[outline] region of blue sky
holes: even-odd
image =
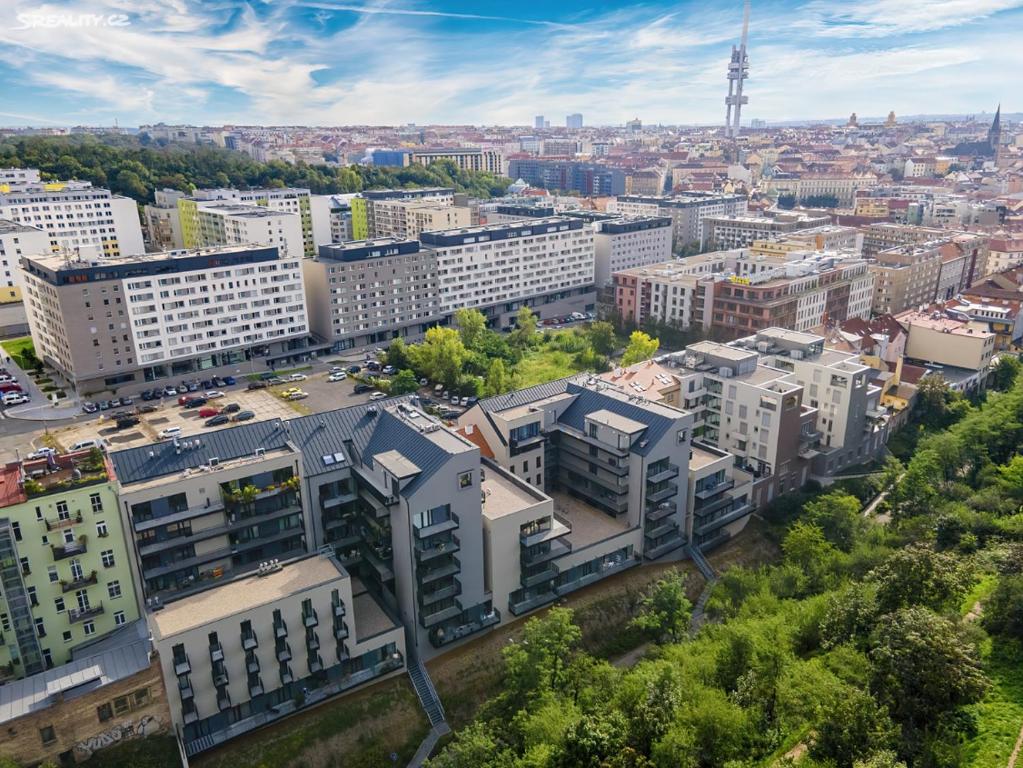
[[[107,124],[135,125],[151,122],[305,124],[458,123],[528,125],[537,113],[562,126],[565,114],[579,111],[590,124],[615,124],[636,116],[648,123],[707,123],[723,121],[726,64],[741,27],[742,0],[624,3],[478,0],[472,3],[401,0],[274,0],[270,2],[167,0],[76,0],[47,3],[0,0],[0,59],[0,125]],[[1018,74],[1023,68],[1023,0],[753,0],[747,118],[782,120],[867,115],[992,111],[1000,100],[1007,111],[1022,110]]]

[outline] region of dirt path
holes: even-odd
[[[631,668],[644,656],[652,644],[647,642],[610,661],[611,665],[618,668]]]
[[[1022,726],[1013,751],[1010,756],[1007,764],[1007,768],[1015,768],[1021,749],[1023,749],[1023,728]]]

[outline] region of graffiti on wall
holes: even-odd
[[[164,732],[166,728],[164,724],[158,717],[151,715],[144,715],[136,721],[126,721],[113,727],[106,731],[83,740],[77,743],[74,748],[77,758],[82,759],[90,757],[94,752],[127,740],[143,738]]]

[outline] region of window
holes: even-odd
[[[108,590],[108,594],[111,599],[116,599],[122,597],[122,591],[118,580],[114,580],[109,582],[107,586]]]
[[[56,583],[59,579],[59,575],[56,566],[49,566],[47,570],[48,570],[48,578],[51,583]]]
[[[467,472],[459,473],[459,488],[464,489],[472,486],[473,482],[473,475],[471,471]]]
[[[677,441],[680,445],[687,441],[688,435],[687,430],[679,430],[677,433]]]
[[[11,528],[16,541],[22,541],[22,535],[20,527],[20,523],[17,521],[13,521],[11,524]]]
[[[66,520],[70,517],[68,505],[66,500],[56,502],[56,508],[59,520]]]
[[[536,467],[537,469],[541,468],[541,457],[537,455],[535,462]]]
[[[99,493],[91,493],[90,496],[90,500],[91,506],[93,513],[97,513],[103,511],[103,507],[102,498]]]
[[[597,438],[598,431],[598,427],[594,424],[590,424],[588,430],[588,434],[590,438]]]
[[[62,597],[57,597],[54,601],[56,611],[59,613],[63,612],[66,608],[64,600]]]
[[[42,654],[45,665],[47,669],[52,669],[54,665],[50,649],[42,649]]]
[[[42,618],[35,618],[34,621],[38,637],[42,638],[46,637],[46,633],[44,623]]]
[[[95,625],[93,621],[84,622],[83,629],[85,636],[90,636],[95,634]]]
[[[72,632],[70,630],[66,630],[62,633],[62,637],[65,643],[71,642],[73,638]]]
[[[43,746],[51,745],[57,741],[54,728],[51,724],[40,729],[40,736]]]
[[[113,567],[115,563],[114,554],[113,550],[106,550],[101,553],[101,558],[103,566],[108,568]]]
[[[126,617],[124,611],[116,611],[114,614],[114,622],[116,626],[123,626],[126,622]]]
[[[97,707],[97,716],[100,723],[105,723],[114,717],[111,703],[105,703]]]
[[[108,536],[108,530],[105,521],[98,521],[96,525],[97,530],[97,534],[99,537],[104,538]]]

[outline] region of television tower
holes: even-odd
[[[733,46],[727,74],[729,89],[726,99],[727,110],[726,115],[726,137],[733,138],[738,137],[740,130],[740,118],[742,106],[748,103],[748,97],[743,95],[743,85],[749,74],[749,63],[747,55],[747,44],[750,10],[750,0],[745,0],[741,41],[738,47]]]

